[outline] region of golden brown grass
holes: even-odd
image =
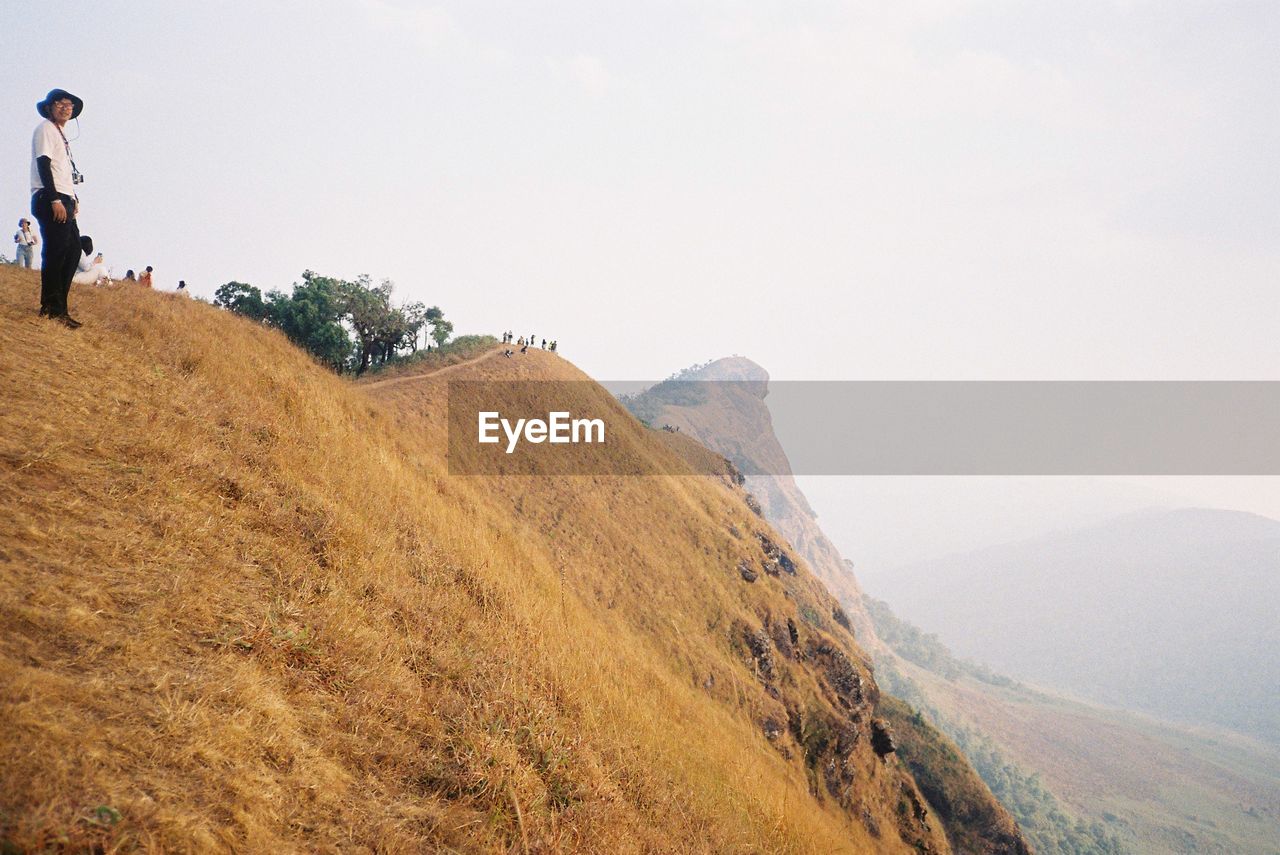
[[[36,276],[6,268],[0,271],[0,837],[19,849],[194,851],[794,852],[907,851],[896,812],[909,779],[895,761],[878,762],[863,741],[847,760],[858,778],[843,810],[785,736],[771,744],[760,721],[782,709],[743,655],[734,627],[793,615],[811,640],[827,639],[858,657],[848,637],[819,612],[831,599],[809,574],[744,584],[733,569],[763,527],[732,490],[707,478],[451,478],[443,473],[443,381],[409,381],[367,390],[320,370],[280,335],[198,302],[131,287],[74,289],[71,307],[87,326],[75,332],[36,317]],[[830,714],[835,705],[820,675],[797,660],[782,667],[774,691],[806,712]],[[479,376],[581,377],[566,362],[541,352],[526,359],[477,362]],[[671,454],[638,428],[630,454]],[[941,852],[947,844],[932,831],[923,838]]]

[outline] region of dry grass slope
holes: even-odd
[[[730,485],[707,478],[451,478],[444,474],[443,380],[404,381],[366,389],[320,370],[279,335],[198,302],[134,288],[75,290],[71,304],[87,326],[75,332],[35,317],[37,277],[8,267],[0,273],[0,839],[10,848],[119,851],[866,852],[948,851],[903,766],[875,758],[865,731],[878,693],[850,636],[831,619],[831,597],[805,569],[744,582],[737,564],[764,561],[758,535],[775,538]],[[523,361],[485,360],[470,366],[476,376],[582,377],[555,356],[538,353]],[[626,453],[669,456],[671,448],[638,428]]]

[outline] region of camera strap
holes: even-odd
[[[64,144],[65,151],[72,168],[73,183],[80,183],[74,179],[81,177],[72,155],[69,143],[61,127],[54,123],[55,126]]]

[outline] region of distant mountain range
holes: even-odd
[[[903,617],[934,632],[956,652],[1016,677],[1100,703],[1188,721],[1221,725],[1280,742],[1280,705],[1276,702],[1280,664],[1280,521],[1234,511],[1186,509],[1129,514],[1104,524],[915,564],[879,579],[877,592]]]

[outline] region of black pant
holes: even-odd
[[[64,194],[54,194],[42,190],[32,195],[31,212],[39,224],[42,243],[41,296],[41,314],[59,317],[68,315],[67,301],[72,279],[76,272],[81,254],[80,236],[75,216],[75,198]],[[66,222],[55,222],[51,205],[55,198],[61,199],[67,214]]]

